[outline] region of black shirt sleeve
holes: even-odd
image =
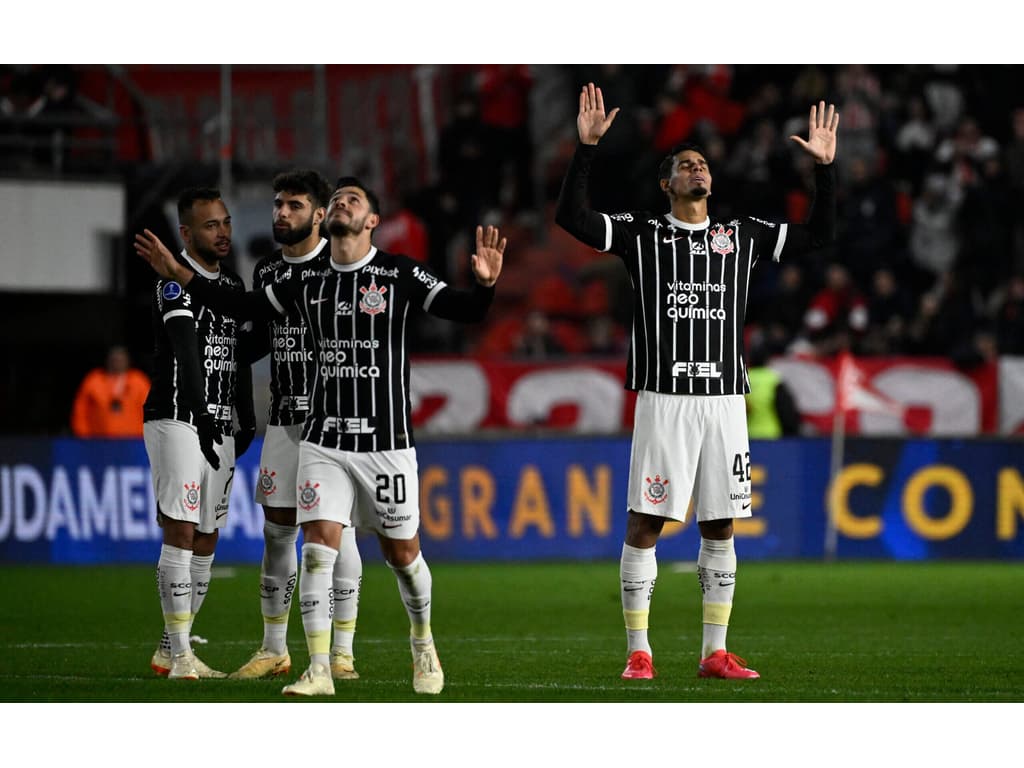
[[[486,287],[474,282],[474,287],[470,290],[455,289],[447,285],[440,290],[426,308],[430,314],[444,319],[466,323],[479,322],[484,318],[493,300],[495,293],[495,287]]]
[[[216,312],[243,320],[264,321],[280,317],[288,313],[288,308],[294,301],[294,287],[289,284],[272,286],[247,292],[243,292],[220,285],[216,282],[197,276],[188,282],[187,290],[200,302]]]
[[[608,234],[608,225],[604,216],[588,207],[588,187],[590,171],[597,149],[596,145],[585,145],[577,142],[577,147],[563,183],[558,200],[555,217],[557,224],[583,243],[600,250],[607,250],[606,241]]]
[[[831,163],[826,165],[816,164],[814,173],[815,181],[815,192],[808,221],[803,224],[790,224],[784,254],[788,257],[828,246],[836,240],[837,218],[836,191],[836,177],[835,164]]]
[[[207,413],[206,409],[204,377],[199,358],[198,341],[194,320],[190,317],[169,317],[165,322],[165,327],[178,367],[179,383],[183,397],[190,410],[197,416]]]

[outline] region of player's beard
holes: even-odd
[[[358,235],[364,230],[368,214],[360,220],[352,218],[348,224],[336,218],[332,218],[327,227],[328,232],[331,236],[340,237],[351,235]]]
[[[280,232],[277,229],[273,230],[273,239],[278,243],[287,246],[295,245],[310,237],[313,231],[312,216],[303,226],[291,228],[286,231]]]

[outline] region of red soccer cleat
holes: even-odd
[[[747,668],[745,660],[734,654],[721,649],[700,661],[698,676],[705,678],[742,679],[756,679],[760,677],[759,673],[754,670]]]
[[[621,676],[624,679],[651,679],[657,675],[657,673],[653,666],[652,658],[649,652],[638,650],[630,654],[626,667]]]

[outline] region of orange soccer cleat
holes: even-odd
[[[657,675],[657,673],[653,666],[651,654],[645,651],[638,650],[631,653],[628,660],[627,665],[621,676],[624,679],[651,679]]]
[[[747,668],[745,660],[734,654],[721,649],[700,661],[698,676],[706,678],[710,677],[728,679],[756,679],[760,677],[759,673],[754,670]]]

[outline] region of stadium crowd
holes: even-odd
[[[664,197],[654,183],[657,164],[672,145],[686,139],[703,146],[714,177],[712,213],[726,218],[738,210],[774,220],[803,220],[809,205],[810,163],[786,138],[806,120],[805,105],[822,98],[835,102],[842,116],[844,150],[839,162],[839,238],[836,246],[797,263],[761,265],[754,273],[748,318],[748,341],[771,354],[798,353],[828,356],[845,349],[861,355],[943,355],[967,366],[1004,354],[1024,354],[1024,220],[1014,215],[1024,204],[1024,102],[1013,94],[1018,67],[987,65],[483,65],[458,67],[458,83],[441,109],[434,161],[439,176],[428,185],[407,181],[384,195],[384,222],[376,236],[378,246],[425,260],[453,283],[468,280],[467,252],[478,221],[500,225],[513,245],[497,306],[487,327],[467,333],[429,325],[422,329],[422,350],[541,359],[569,355],[619,355],[625,347],[632,309],[626,274],[619,261],[584,248],[553,226],[553,205],[575,143],[571,117],[580,83],[600,82],[609,105],[622,108],[615,133],[603,144],[592,182],[593,207],[613,214],[638,204],[657,213],[666,209]],[[101,107],[78,92],[75,67],[7,67],[0,71],[0,141],[4,170],[25,173],[33,162],[69,170],[66,146],[49,140]],[[41,132],[50,138],[26,154],[24,137]],[[346,169],[374,180],[374,167]]]

